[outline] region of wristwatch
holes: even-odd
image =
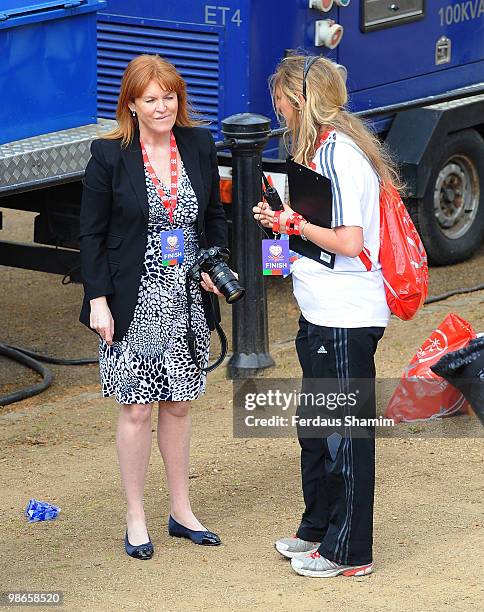
[[[309,221],[305,220],[304,224],[300,227],[300,237],[305,241],[306,241],[309,239],[305,236],[304,231],[304,230],[309,223],[310,223]]]

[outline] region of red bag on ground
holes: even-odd
[[[392,313],[404,320],[410,320],[422,305],[427,297],[428,287],[428,272],[427,257],[423,244],[407,210],[396,188],[391,184],[380,188],[380,252],[379,257],[382,268],[387,303]]]
[[[469,413],[469,406],[462,394],[445,380],[431,371],[430,366],[435,364],[443,355],[462,348],[477,336],[470,324],[455,314],[450,313],[425,341],[414,356],[404,371],[402,378],[389,403],[385,412],[386,417],[393,418],[395,422],[425,419],[431,419],[460,412]]]

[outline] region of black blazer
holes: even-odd
[[[84,298],[79,320],[88,327],[90,318],[90,299],[106,295],[114,321],[114,340],[121,340],[126,333],[133,317],[142,273],[147,242],[148,218],[148,203],[142,155],[137,131],[131,144],[122,149],[120,140],[99,139],[91,143],[91,158],[86,168],[80,216],[80,232],[81,270],[84,288]],[[208,129],[179,127],[173,129],[179,151],[198,201],[197,232],[200,247],[227,246],[227,229],[225,216],[219,195],[219,176],[216,152],[213,139]],[[202,290],[204,311],[210,329],[214,329],[215,320],[221,320],[216,296]]]

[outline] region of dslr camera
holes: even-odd
[[[216,287],[224,296],[227,303],[231,304],[242,298],[245,294],[245,290],[239,283],[237,279],[228,266],[227,263],[230,253],[228,249],[216,246],[205,249],[201,249],[198,254],[195,263],[188,269],[187,274],[193,281],[199,282],[202,280],[201,273],[206,272]]]

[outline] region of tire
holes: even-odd
[[[419,232],[427,252],[429,263],[435,265],[448,265],[468,259],[482,243],[484,235],[484,140],[477,131],[470,129],[447,136],[438,154],[435,165],[431,172],[425,194],[422,200],[411,200],[407,205],[413,220]]]

